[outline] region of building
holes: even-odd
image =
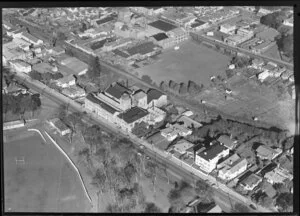
[[[237,30],[237,34],[245,37],[248,38],[247,40],[251,38],[252,36],[253,38],[254,32],[251,30],[249,30],[245,28],[240,28]]]
[[[268,146],[264,145],[260,145],[256,150],[257,154],[258,157],[264,160],[272,160],[276,158],[276,157],[282,153],[282,149],[276,148],[278,149],[274,149]]]
[[[258,75],[258,79],[262,82],[268,77],[270,76],[270,75],[269,71],[264,71]]]
[[[190,31],[200,31],[205,29],[209,27],[209,23],[207,22],[202,21],[202,20],[197,19],[195,20],[188,25],[187,28]]]
[[[25,122],[22,120],[16,120],[18,121],[4,122],[3,125],[3,130],[7,130],[19,128],[25,126]]]
[[[108,104],[100,98],[95,94],[94,94],[91,93],[86,96],[84,105],[86,109],[109,121],[115,123],[117,123],[117,115],[122,111],[120,110],[116,109]]]
[[[136,106],[140,107],[144,109],[147,109],[148,108],[147,99],[147,95],[144,91],[140,90],[135,91],[132,95],[132,106]]]
[[[158,29],[163,32],[168,32],[176,28],[177,28],[177,26],[161,20],[158,20],[150,23],[148,23],[148,26],[154,27],[154,28]]]
[[[194,144],[184,139],[181,139],[181,140],[177,142],[177,143],[170,147],[170,149],[171,149],[181,155],[186,154],[188,149],[190,149],[194,147]]]
[[[32,67],[32,70],[36,71],[42,74],[48,72],[52,73],[53,72],[56,70],[55,67],[51,66],[49,63],[45,62],[41,62],[41,63],[34,64]]]
[[[279,166],[273,170],[267,173],[266,173],[264,177],[266,178],[268,182],[272,184],[279,183],[284,183],[284,182],[287,178],[290,182],[293,178],[293,175],[288,172],[288,171],[284,169]]]
[[[56,55],[60,55],[66,52],[65,51],[61,46],[56,46],[53,48],[49,49],[49,51],[48,52],[53,55],[56,56]]]
[[[189,33],[186,31],[180,28],[175,28],[177,29],[170,30],[168,33],[169,37],[173,39],[174,43],[177,44],[188,39],[189,37]]]
[[[74,86],[76,84],[76,80],[73,74],[69,74],[71,75],[64,76],[63,78],[56,80],[56,81],[57,86],[64,88],[69,88],[67,87]]]
[[[232,139],[227,135],[222,135],[216,140],[218,141],[225,146],[231,150],[235,149],[236,145],[237,145],[237,141]]]
[[[177,123],[175,124],[168,124],[166,128],[161,130],[161,135],[167,139],[168,141],[172,141],[179,136],[183,136],[183,137],[191,134],[192,132],[192,130],[188,129],[183,126]]]
[[[188,117],[188,116],[183,115],[181,116],[177,119],[177,122],[182,123],[183,123],[184,127],[189,128],[198,128],[202,127],[202,124]]]
[[[133,46],[127,49],[126,50],[127,54],[128,52],[129,58],[127,59],[138,59],[136,58],[143,59],[149,57],[157,53],[157,50],[155,44],[151,41],[147,41]]]
[[[56,129],[58,131],[61,136],[63,136],[67,134],[71,133],[70,127],[69,129],[59,118],[55,118],[49,121],[50,125]]]
[[[106,103],[118,110],[122,110],[124,111],[130,109],[132,106],[132,100],[130,96],[132,93],[132,91],[128,88],[124,86],[120,83],[117,82],[112,84],[103,92],[101,92],[97,94],[97,97]]]
[[[60,61],[60,64],[68,68],[73,71],[73,74],[78,76],[86,74],[86,73],[88,70],[88,65],[85,63],[81,61],[75,57],[66,57],[66,58]]]
[[[147,92],[147,102],[148,108],[156,106],[157,107],[161,107],[166,106],[168,102],[167,99],[167,95],[164,94],[156,89],[149,89]]]
[[[226,34],[230,34],[231,35],[235,33],[233,32],[237,29],[236,25],[231,24],[227,23],[226,23],[222,25],[220,25],[220,29],[219,31]]]
[[[211,142],[209,147],[207,148],[202,148],[197,151],[196,150],[195,159],[195,164],[199,166],[202,170],[208,173],[215,169],[217,164],[220,159],[225,157],[229,155],[229,149],[223,145],[218,142]]]
[[[166,116],[166,112],[159,108],[155,107],[151,107],[146,111],[148,111],[150,116],[148,124],[153,125],[164,120]]]
[[[24,40],[29,42],[33,44],[34,45],[39,45],[43,44],[43,41],[42,40],[37,38],[30,34],[26,32],[23,32],[20,36],[20,38],[24,39]]]
[[[293,27],[294,20],[293,16],[288,19],[284,20],[283,25],[290,26],[288,27]]]
[[[249,36],[245,36],[236,34],[235,35],[231,35],[225,38],[224,41],[226,43],[230,45],[231,46],[236,46],[246,41],[247,40],[251,39],[250,38]]]
[[[149,120],[150,116],[148,111],[139,107],[132,107],[132,108],[122,113],[121,113],[117,116],[118,118],[118,124],[124,131],[131,132],[132,128],[134,127],[136,123],[140,123],[144,121],[146,124]]]
[[[218,177],[226,181],[229,181],[233,179],[242,173],[246,171],[247,167],[247,160],[244,158],[240,158],[237,154],[233,154],[233,155],[225,160],[221,163],[217,165],[218,173]]]
[[[254,59],[252,62],[252,67],[256,69],[261,70],[263,65],[264,65],[264,61],[261,59]]]
[[[257,175],[253,173],[252,172],[249,176],[242,180],[240,184],[241,184],[241,187],[242,185],[244,189],[249,191],[252,190],[260,184],[258,183],[261,183],[263,179]]]
[[[255,45],[251,47],[251,51],[256,54],[261,54],[265,52],[277,43],[274,41],[265,41],[260,44]]]
[[[75,99],[81,97],[85,97],[86,95],[85,90],[75,85],[72,86],[68,87],[69,88],[65,88],[62,90],[62,94],[63,94],[70,98]]]
[[[151,36],[154,40],[153,41],[160,46],[165,49],[173,46],[174,44],[174,40],[171,38],[165,33],[161,32]]]
[[[32,70],[31,65],[23,61],[16,59],[18,60],[14,60],[10,61],[10,64],[13,69],[17,72],[29,73]]]

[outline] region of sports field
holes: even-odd
[[[4,143],[4,165],[5,211],[10,212],[87,212],[90,207],[79,179],[74,169],[54,145],[48,139],[46,144],[36,132],[21,132],[27,135],[16,140]]]
[[[210,77],[214,75],[224,74],[227,66],[231,58],[218,52],[217,51],[196,43],[190,40],[188,40],[179,45],[180,49],[179,50],[169,49],[163,53],[159,56],[159,60],[152,64],[136,70],[139,74],[140,78],[143,75],[149,75],[153,81],[159,84],[162,81],[169,80],[171,79],[178,82],[186,82],[192,80],[198,83],[201,83],[205,85],[209,84]]]

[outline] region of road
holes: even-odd
[[[255,58],[262,59],[267,62],[270,61],[278,64],[279,65],[284,66],[293,70],[293,64],[277,59],[263,55],[258,54],[254,54],[254,53],[248,50],[237,47],[230,46],[227,44],[223,42],[221,42],[198,33],[191,32],[190,34],[192,38],[194,37],[198,37],[202,40],[207,42],[212,43],[219,46],[236,52],[243,53],[250,56],[251,57]]]
[[[207,176],[203,174],[199,171],[187,166],[184,162],[179,161],[172,157],[167,158],[165,153],[143,140],[139,139],[133,135],[128,134],[121,130],[114,124],[109,122],[93,113],[91,113],[86,110],[79,104],[61,94],[39,82],[33,80],[24,74],[17,74],[16,78],[25,84],[30,88],[40,93],[59,104],[68,104],[68,109],[73,111],[82,112],[86,111],[88,113],[84,117],[85,120],[96,124],[100,124],[102,128],[107,130],[111,132],[112,131],[117,134],[129,138],[134,144],[139,145],[143,144],[146,148],[145,149],[145,153],[154,158],[160,163],[165,165],[167,169],[168,169],[177,174],[184,177],[188,182],[194,183],[196,179],[200,179],[209,180],[213,184],[217,184],[217,186],[223,194],[230,197],[237,202],[242,202],[248,205],[252,203],[255,207],[256,205],[252,201],[242,196],[233,190],[224,185],[217,183],[215,179],[211,176]],[[257,206],[258,212],[272,212],[268,209],[264,208],[260,206]]]

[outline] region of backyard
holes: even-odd
[[[179,50],[170,49],[162,53],[158,58],[157,62],[146,66],[142,68],[136,69],[136,71],[140,77],[144,75],[150,76],[154,82],[158,84],[162,81],[166,81],[171,80],[178,82],[186,82],[192,80],[197,83],[201,83],[205,85],[210,82],[210,76],[223,75],[230,60],[230,57],[224,55],[216,51],[204,46],[198,44],[190,40],[189,40],[182,43]]]
[[[85,212],[89,211],[89,205],[78,177],[76,173],[69,163],[50,140],[46,139],[47,143],[35,132],[28,132],[23,130],[18,136],[14,136],[15,131],[11,131],[5,135],[7,142],[4,143],[4,170],[5,202],[5,211],[18,212]]]

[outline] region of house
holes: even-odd
[[[237,154],[233,154],[233,155],[225,160],[221,163],[217,165],[218,173],[218,177],[224,180],[229,181],[236,177],[242,173],[246,171],[247,167],[247,160],[244,158],[240,158]]]
[[[67,134],[71,133],[70,127],[69,129],[59,118],[55,118],[49,121],[50,125],[56,129],[58,131],[61,136],[63,136]]]
[[[26,60],[26,53],[22,50],[15,47],[9,47],[8,44],[11,45],[15,45],[15,43],[11,42],[10,43],[4,44],[3,45],[2,61],[4,66],[7,66],[9,63],[9,61],[14,60],[20,59],[21,60]]]
[[[261,183],[263,179],[257,175],[253,173],[251,173],[251,174],[240,182],[241,186],[243,186],[244,189],[249,191],[252,190],[260,184],[258,183]]]
[[[177,143],[172,146],[171,145],[171,149],[175,151],[181,155],[186,154],[188,149],[192,149],[190,148],[194,147],[194,144],[184,139],[181,139],[181,140],[177,142]]]
[[[66,95],[66,96],[71,98],[73,99],[81,97],[85,97],[86,95],[85,90],[75,85],[71,86],[67,88],[65,88],[62,90],[62,94]]]
[[[18,121],[4,122],[3,125],[3,130],[7,130],[19,128],[25,126],[25,121],[21,120],[16,120]]]
[[[223,145],[218,142],[211,142],[208,148],[202,148],[197,151],[196,150],[195,159],[195,164],[199,166],[202,170],[208,173],[215,169],[217,164],[220,159],[225,157],[229,155],[229,149]]]
[[[95,94],[91,93],[86,96],[84,105],[86,109],[109,121],[117,124],[117,115],[122,111],[108,104]]]
[[[284,181],[288,179],[290,182],[293,178],[293,175],[287,170],[283,168],[278,164],[278,166],[273,170],[267,173],[266,173],[264,177],[266,178],[268,182],[272,184],[279,183],[284,183]]]
[[[293,16],[288,19],[284,20],[283,25],[290,26],[288,27],[293,27],[294,20]]]
[[[276,148],[278,149],[274,149],[268,146],[264,145],[260,145],[256,150],[257,154],[257,156],[264,160],[272,160],[278,156],[278,155],[282,153],[282,149]]]
[[[231,150],[232,150],[236,147],[237,143],[237,141],[232,139],[227,135],[222,135],[218,138],[217,142],[218,141],[225,146]]]
[[[202,124],[188,117],[188,116],[183,115],[181,116],[177,119],[177,122],[181,123],[182,122],[184,126],[184,127],[189,128],[198,128],[202,127]]]
[[[20,73],[22,72],[27,73],[31,72],[32,69],[30,64],[27,63],[23,61],[16,59],[18,60],[14,60],[10,61],[10,64],[13,69],[17,72],[21,72]]]
[[[74,75],[79,76],[85,74],[88,70],[88,65],[85,63],[81,61],[75,57],[68,57],[60,61],[60,64],[72,70]]]
[[[262,73],[258,74],[258,78],[262,83],[267,77],[271,76],[270,75],[269,71],[263,71]]]
[[[63,78],[56,80],[56,84],[61,87],[63,88],[67,88],[76,84],[76,80],[73,74],[69,74],[71,75],[64,76]]]
[[[20,36],[20,38],[24,39],[24,40],[29,42],[33,44],[34,45],[39,45],[43,44],[43,41],[42,40],[37,38],[30,34],[26,32],[23,32]]]
[[[161,135],[168,139],[168,141],[172,141],[173,140],[178,136],[183,136],[183,137],[191,134],[192,132],[192,130],[188,129],[181,125],[177,123],[173,124],[167,124],[167,126],[166,128],[161,130]]]
[[[252,62],[252,66],[253,68],[261,70],[263,65],[264,65],[264,61],[261,59],[254,59]]]
[[[220,29],[219,31],[224,33],[226,34],[230,34],[230,35],[234,34],[234,32],[236,29],[237,28],[236,25],[228,24],[230,23],[226,23],[221,25],[220,24]]]
[[[160,131],[162,136],[166,138],[168,141],[172,141],[177,138],[178,134],[177,130],[173,129],[175,128],[165,127],[167,128],[163,129]]]
[[[166,106],[168,102],[167,99],[167,95],[164,94],[156,89],[149,89],[147,92],[147,100],[148,108],[155,106],[157,107],[161,107]]]
[[[2,78],[2,94],[6,94],[7,92],[7,84],[5,80],[5,79]]]
[[[148,108],[147,99],[147,95],[144,91],[140,90],[138,90],[134,92],[132,96],[133,100],[132,101],[132,105],[135,106],[136,106],[146,109]]]
[[[117,116],[118,118],[118,125],[124,130],[128,132],[131,132],[132,128],[134,127],[136,123],[139,123],[143,121],[147,123],[149,120],[150,116],[148,111],[139,107],[132,107],[131,109],[124,111],[126,112],[121,113]]]

